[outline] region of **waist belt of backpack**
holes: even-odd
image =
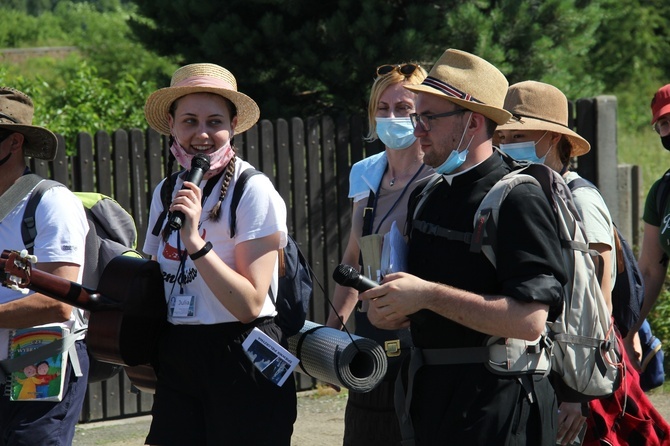
[[[406,391],[403,387],[402,373],[398,374],[395,385],[395,399],[396,413],[400,424],[400,428],[403,439],[401,443],[402,446],[415,446],[413,423],[409,412],[412,399],[414,379],[419,369],[425,365],[429,366],[467,364],[485,364],[488,370],[497,374],[505,374],[505,370],[509,370],[507,363],[491,361],[491,349],[500,346],[504,348],[506,338],[500,338],[490,345],[477,347],[430,349],[413,348],[409,364]],[[527,352],[536,355],[543,352],[550,355],[551,341],[548,337],[542,336],[540,340],[526,348]],[[527,379],[528,372],[533,373],[531,368],[524,373],[520,371],[509,371],[510,374],[515,374],[526,391],[529,399],[532,403],[532,386]],[[543,370],[537,368],[536,373],[548,374],[549,369]]]
[[[75,346],[75,341],[88,330],[84,328],[75,331],[67,335],[60,339],[56,340],[16,358],[6,359],[0,361],[0,384],[6,382],[11,373],[22,370],[29,365],[34,364],[63,352],[67,351],[69,359],[73,367],[73,371],[77,377],[83,376]]]

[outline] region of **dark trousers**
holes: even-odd
[[[289,378],[281,388],[269,380],[254,366],[242,349],[242,343],[253,328],[252,324],[231,323],[211,325],[171,325],[160,342],[157,375],[158,379],[152,412],[153,418],[146,444],[167,446],[200,445],[219,445],[289,446],[297,411],[294,379]],[[280,329],[269,319],[256,326],[275,340],[281,339]]]

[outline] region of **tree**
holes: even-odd
[[[594,33],[601,21],[600,1],[582,2],[571,0],[524,1],[513,0],[464,2],[459,0],[419,2],[408,0],[327,0],[316,3],[310,0],[231,0],[223,8],[217,0],[204,0],[196,4],[188,1],[135,0],[140,14],[150,21],[130,20],[136,34],[147,46],[163,55],[175,56],[182,63],[208,61],[228,67],[237,76],[239,88],[258,101],[265,118],[335,110],[364,111],[375,67],[384,63],[419,61],[428,68],[449,46],[476,53],[498,66],[513,81],[528,79],[550,80],[574,94],[593,94],[603,87],[599,77],[588,70],[588,56],[595,43]]]

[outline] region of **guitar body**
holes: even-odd
[[[78,283],[32,268],[30,263],[35,258],[21,257],[18,252],[5,250],[0,257],[0,271],[4,272],[3,285],[14,289],[26,288],[90,312],[86,339],[89,352],[98,360],[112,364],[124,366],[131,382],[142,391],[154,393],[156,377],[151,364],[155,363],[159,340],[167,325],[167,312],[162,275],[158,262],[135,257],[119,256],[110,261],[103,272],[97,290],[91,290]]]
[[[158,341],[167,323],[167,308],[164,295],[164,285],[159,265],[156,261],[123,256],[117,256],[106,266],[99,283],[97,292],[119,303],[121,309],[108,309],[91,312],[89,319],[89,328],[87,336],[87,343],[90,351],[98,360],[126,366],[134,366],[152,363],[157,350]]]
[[[98,292],[121,304],[121,310],[111,309],[91,312],[87,337],[88,350],[97,360],[125,366],[126,374],[134,386],[147,393],[154,393],[155,389],[156,376],[153,368],[150,364],[154,362],[158,349],[158,342],[167,324],[167,309],[164,294],[164,286],[159,264],[150,260],[119,256],[114,259],[106,266],[98,286]]]

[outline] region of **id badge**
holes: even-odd
[[[195,314],[195,296],[191,295],[178,295],[170,297],[168,309],[171,316],[177,318],[184,318],[193,317]]]

